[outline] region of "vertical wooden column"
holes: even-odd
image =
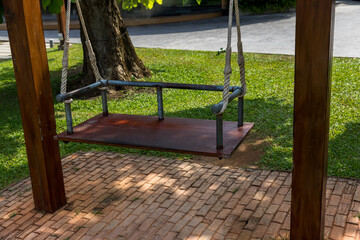
[[[58,32],[62,35],[62,39],[64,39],[60,41],[60,45],[59,48],[63,50],[64,46],[64,42],[66,29],[66,18],[65,7],[65,3],[64,3],[61,8],[61,10],[59,14],[57,14]]]
[[[56,129],[52,96],[51,91],[49,70],[48,66],[39,1],[40,0],[3,0],[5,14],[12,55],[18,95],[21,113],[28,160],[33,193],[34,202],[37,209],[52,212],[63,206],[66,202],[61,162],[58,143],[52,138],[56,133]]]
[[[294,163],[292,179],[291,233],[291,240],[312,240],[324,238],[324,215],[327,174],[328,145],[331,84],[332,55],[333,41],[334,15],[335,0],[297,0],[296,12],[295,83],[294,124],[294,138],[293,159]]]
[[[229,4],[228,0],[221,0],[221,9],[224,11],[228,10]]]

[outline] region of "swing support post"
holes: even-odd
[[[158,111],[158,119],[160,120],[164,120],[164,115],[163,104],[162,87],[158,86],[157,88],[156,86],[157,91],[157,95]]]
[[[244,108],[244,97],[238,97],[238,127],[242,127],[243,125]]]
[[[102,100],[103,116],[108,116],[109,114],[108,109],[107,96],[107,92],[106,87],[105,89],[101,89]]]
[[[216,145],[217,149],[223,149],[223,114],[220,114],[216,115],[216,141],[217,141]]]
[[[66,204],[65,192],[61,161],[58,142],[53,138],[56,134],[56,125],[49,70],[42,23],[40,7],[40,1],[18,0],[2,0],[3,4],[13,61],[19,103],[23,126],[26,149],[32,188],[32,193],[34,201],[34,205],[36,209],[49,212],[54,212]]]
[[[66,118],[67,130],[67,134],[69,135],[73,133],[73,123],[71,109],[71,101],[67,100],[69,101],[65,102],[65,110]]]
[[[327,170],[328,156],[331,82],[335,13],[335,0],[298,0],[296,4],[296,29],[295,52],[295,85],[294,94],[293,157],[292,186],[291,209],[290,239],[295,240],[309,239],[318,240],[324,239],[325,212],[327,187]]]

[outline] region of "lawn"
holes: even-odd
[[[245,54],[248,86],[248,93],[245,100],[245,121],[256,123],[251,135],[265,140],[264,154],[257,166],[262,168],[282,170],[291,170],[292,164],[292,141],[294,65],[294,56],[254,54]],[[329,152],[329,174],[334,176],[360,178],[360,103],[360,59],[352,58],[335,58],[333,65]],[[11,60],[0,61],[0,106],[1,110],[0,121],[0,189],[28,175],[25,145],[23,137],[22,124],[16,92],[16,87]],[[213,52],[150,49],[137,49],[139,56],[151,70],[154,76],[148,81],[155,81],[206,84],[222,84],[223,78],[224,55]],[[221,100],[221,93],[197,91],[189,91],[170,89],[164,89],[164,102],[165,116],[215,119],[210,110],[211,105]],[[118,95],[121,97],[111,99],[109,103],[110,112],[133,114],[157,115],[156,91],[138,91],[138,89],[130,89]],[[193,156],[179,154],[71,143],[67,144],[60,143],[61,155],[65,156],[74,152],[94,150],[145,154],[184,159]],[[101,103],[99,98],[92,98],[88,100],[76,100],[72,105],[74,124],[77,124],[101,112]],[[54,96],[59,92],[62,52],[53,49],[48,52],[49,63]],[[82,51],[80,45],[74,45],[71,49],[70,57],[71,74],[70,82],[79,78],[82,61]],[[55,109],[58,132],[64,131],[66,127],[64,115],[64,105],[56,102]],[[236,100],[229,105],[224,116],[225,120],[236,121]],[[236,57],[234,53],[233,62],[233,74],[232,83],[237,85],[239,76],[236,70]]]

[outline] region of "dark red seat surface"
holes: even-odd
[[[54,137],[60,141],[79,142],[137,148],[166,151],[221,157],[229,157],[232,153],[236,149],[253,126],[253,123],[244,123],[244,126],[237,128],[237,122],[224,121],[223,128],[223,140],[224,148],[220,150],[216,149],[216,120],[209,120],[182,118],[174,118],[168,117],[161,121],[155,116],[126,115],[120,114],[110,114],[106,118],[100,114],[74,127],[74,133],[70,135],[64,132]]]

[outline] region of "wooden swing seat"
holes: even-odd
[[[156,150],[219,157],[229,157],[236,149],[253,127],[254,123],[244,123],[243,127],[238,127],[237,122],[223,121],[223,135],[224,149],[216,149],[216,120],[208,120],[168,117],[164,120],[160,120],[155,116],[126,115],[122,114],[110,114],[105,117],[100,114],[78,125],[73,128],[74,133],[69,135],[65,132],[59,134],[54,138],[60,141],[71,142],[77,142],[108,145],[133,148]]]
[[[68,44],[64,45],[63,67],[61,83],[61,93],[56,97],[59,102],[64,102],[67,126],[67,131],[56,136],[56,140],[99,144],[167,151],[222,157],[229,157],[236,149],[253,126],[253,123],[243,123],[243,98],[246,92],[245,68],[242,48],[240,28],[240,21],[237,1],[235,1],[235,9],[238,43],[238,61],[241,86],[231,86],[230,82],[231,76],[231,38],[233,7],[233,0],[229,2],[228,40],[226,50],[226,58],[224,72],[224,86],[176,83],[124,81],[105,79],[100,74],[96,61],[96,57],[91,46],[91,42],[86,30],[86,25],[82,16],[82,12],[79,1],[75,0],[88,51],[88,55],[96,81],[97,82],[70,92],[66,93],[68,62]],[[206,120],[178,118],[168,118],[164,121],[163,99],[162,88],[216,91],[223,91],[223,100],[211,107],[212,113],[216,115],[216,121]],[[107,94],[107,86],[118,86],[151,87],[156,88],[158,109],[158,117],[112,114],[108,115]],[[71,108],[72,97],[77,96],[94,89],[101,89],[103,114],[94,117],[80,124],[73,128]],[[223,114],[230,102],[238,97],[238,122],[223,122]],[[68,1],[67,27],[70,22],[70,16],[71,0]],[[65,42],[69,42],[69,27],[65,35]]]

